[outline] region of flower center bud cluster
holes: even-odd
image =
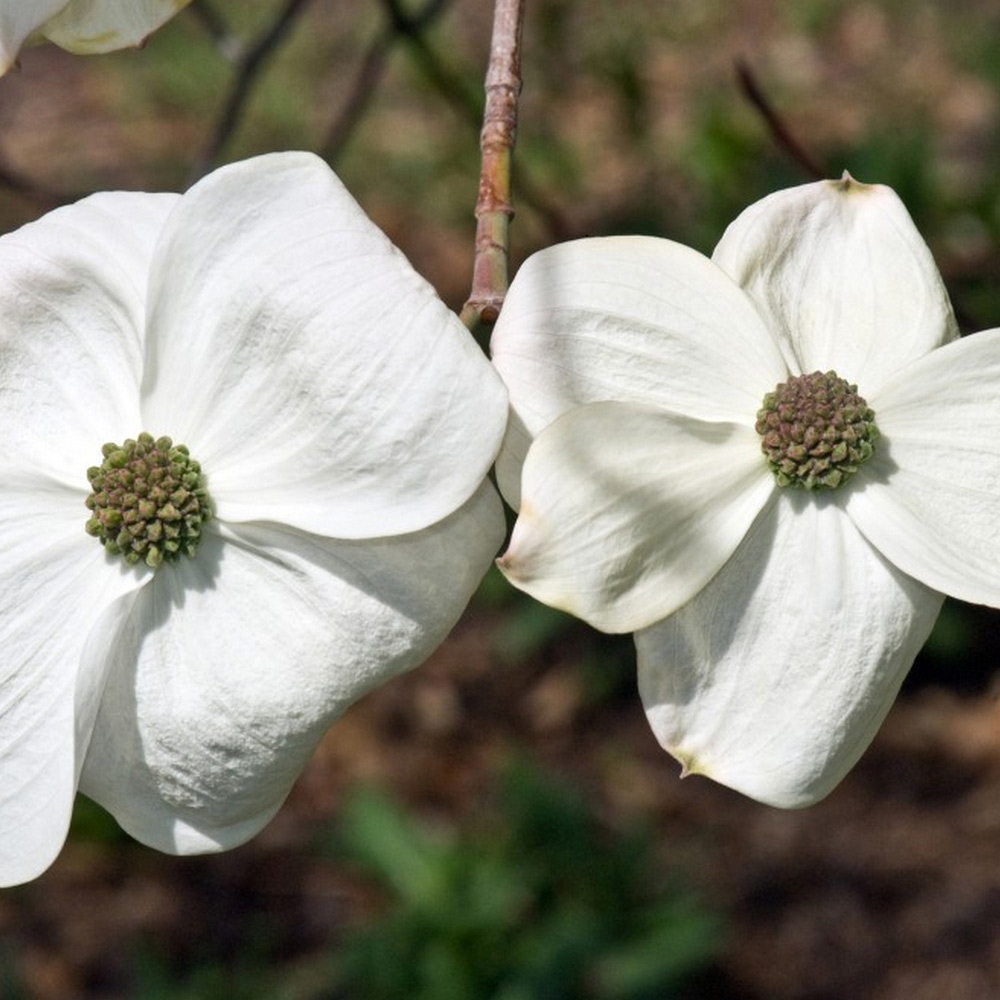
[[[791,377],[765,396],[754,427],[762,437],[762,449],[779,486],[793,486],[809,489],[825,488],[830,489],[843,485],[873,453],[878,434],[873,411],[857,392],[857,388],[831,371]]]
[[[143,432],[136,440],[128,439],[122,445],[106,444],[102,447],[103,461],[100,467],[91,467],[86,474],[93,490],[85,501],[92,514],[86,525],[87,532],[100,540],[109,554],[121,556],[127,564],[133,565],[141,561],[154,570],[165,561],[174,561],[182,554],[193,557],[199,544],[202,526],[212,515],[211,503],[199,463],[191,459],[186,447],[174,444],[169,437],[154,438]]]

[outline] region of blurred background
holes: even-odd
[[[849,778],[821,805],[791,814],[760,806],[698,777],[684,781],[649,733],[635,689],[633,646],[627,637],[606,637],[522,597],[491,572],[454,635],[425,666],[369,695],[334,726],[276,820],[249,845],[220,857],[173,859],[134,844],[99,807],[80,799],[70,840],[56,864],[36,882],[0,893],[0,996],[5,1000],[716,1000],[978,1000],[1000,996],[1000,615],[950,601],[879,737]],[[744,206],[775,189],[848,170],[860,180],[893,185],[938,258],[964,333],[1000,324],[1000,7],[986,0],[672,0],[528,0],[515,188],[514,264],[541,246],[578,235],[635,232],[668,236],[707,252]],[[23,53],[20,70],[0,80],[0,231],[96,189],[180,190],[214,165],[268,150],[304,147],[324,154],[368,212],[456,310],[470,286],[482,89],[493,7],[484,0],[197,0],[138,52],[78,59],[47,45]]]

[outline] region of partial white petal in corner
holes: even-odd
[[[881,436],[872,459],[861,469],[855,486],[847,495],[847,511],[867,538],[896,566],[938,591],[966,601],[1000,607],[1000,329],[972,335],[925,356],[899,373],[872,402]]]
[[[628,632],[651,624],[692,599],[730,557],[776,486],[760,451],[760,440],[753,429],[730,423],[709,423],[682,417],[656,407],[625,403],[596,403],[570,410],[536,437],[524,467],[522,504],[509,547],[498,564],[511,583],[543,602],[571,613],[607,632]]]
[[[322,160],[304,152],[266,155],[219,169],[189,191],[168,223],[154,263],[150,289],[149,350],[143,386],[143,414],[153,434],[166,434],[187,445],[204,468],[221,518],[231,521],[269,520],[340,538],[376,537],[419,530],[442,519],[470,497],[488,471],[499,448],[507,418],[507,391],[465,328],[363,212]]]
[[[888,187],[858,183],[846,175],[843,180],[814,183],[775,193],[750,206],[728,227],[712,258],[758,302],[795,373],[835,370],[841,377],[858,384],[861,395],[869,399],[895,370],[959,335],[948,297],[932,256],[897,195]]]
[[[48,39],[66,50],[80,54],[97,54],[141,45],[150,34],[186,6],[192,0],[71,0],[62,12],[43,26],[43,33]]]
[[[176,854],[229,849],[251,837],[274,815],[329,724],[367,690],[422,662],[445,637],[467,604],[503,538],[504,521],[497,491],[485,483],[462,509],[440,523],[414,535],[360,542],[332,541],[274,526],[250,524],[208,531],[196,559],[160,568],[152,585],[143,592],[117,651],[79,787],[109,809],[128,832],[148,845]]]
[[[67,5],[67,0],[0,0],[0,74],[6,73],[14,64],[22,46],[28,38],[51,18]]]
[[[874,551],[836,504],[785,491],[757,522],[741,547],[705,590],[677,614],[636,635],[640,691],[649,722],[659,742],[683,764],[687,773],[700,773],[764,803],[787,808],[806,806],[824,797],[842,779],[874,737],[916,655],[933,626],[943,598],[891,566]]]
[[[30,480],[5,470],[0,495],[0,528],[5,542],[0,548],[0,645],[5,651],[0,666],[0,886],[32,880],[50,865],[62,847],[70,821],[80,757],[94,723],[106,659],[83,655],[100,616],[117,600],[135,592],[145,577],[110,561],[96,541],[83,532],[87,514],[82,495],[43,478]]]
[[[65,207],[0,238],[0,297],[4,304],[0,324],[0,413],[4,430],[5,461],[23,461],[26,466],[87,489],[86,469],[101,462],[100,445],[123,434],[133,436],[142,430],[138,404],[147,275],[157,237],[178,196],[134,193],[98,194]]]
[[[699,419],[752,424],[763,395],[788,375],[777,347],[748,297],[705,256],[669,240],[637,236],[585,239],[550,247],[527,259],[516,274],[492,336],[491,349],[494,362],[509,389],[514,417],[528,432],[528,440],[567,409],[587,403],[610,400],[658,405]],[[524,458],[524,452],[501,456],[501,487],[507,500],[516,505],[516,472]],[[524,437],[505,442],[504,450],[524,443]]]

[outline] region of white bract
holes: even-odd
[[[365,215],[326,166],[312,155],[285,152],[218,169],[185,194],[97,194],[0,239],[0,422],[6,434],[0,467],[0,883],[31,879],[50,864],[64,840],[77,787],[107,807],[130,834],[163,851],[189,853],[230,848],[255,834],[275,812],[330,721],[368,689],[425,659],[455,623],[504,538],[503,505],[484,478],[500,445],[508,408],[503,384],[462,325]],[[204,473],[212,505],[197,551],[151,569],[110,554],[87,531],[88,469],[102,464],[102,447],[147,432],[185,445]],[[187,503],[187,493],[172,493],[169,504]]]
[[[893,191],[847,178],[779,192],[750,207],[727,229],[711,260],[673,242],[641,237],[580,240],[544,250],[527,261],[514,281],[493,337],[494,360],[510,391],[512,416],[497,468],[502,492],[521,511],[500,568],[523,590],[608,632],[636,632],[640,690],[655,736],[684,766],[768,803],[788,807],[810,804],[829,792],[869,744],[936,618],[944,594],[998,607],[1000,598],[1000,329],[959,340],[949,300],[928,250]],[[831,372],[852,384],[874,413],[878,439],[833,488],[780,485],[764,457],[756,413],[779,384],[809,384],[796,376]]]
[[[141,45],[148,35],[188,4],[191,0],[68,0],[0,0],[0,73],[7,72],[15,62],[22,46],[32,38],[46,39],[73,53],[96,54]]]

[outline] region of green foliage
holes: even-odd
[[[27,1000],[28,995],[16,970],[16,964],[14,956],[14,950],[8,945],[2,945],[0,949],[0,996],[7,1000]]]
[[[102,807],[84,795],[78,795],[75,801],[71,822],[70,835],[74,841],[83,841],[110,846],[120,846],[132,843],[131,839],[121,828],[110,814]],[[7,995],[0,991],[0,997]]]
[[[473,600],[477,607],[503,613],[495,627],[491,645],[499,661],[509,666],[535,659],[541,662],[551,662],[553,656],[565,658],[573,663],[578,673],[584,703],[592,706],[606,703],[620,697],[635,698],[635,653],[631,637],[601,634],[570,615],[537,602],[509,584],[494,566],[486,575]]]
[[[465,1000],[472,997],[484,1000],[664,1000],[677,994],[685,978],[708,962],[718,946],[718,923],[689,896],[674,889],[659,873],[648,841],[634,831],[613,836],[597,827],[579,797],[522,764],[511,768],[503,785],[503,812],[490,824],[454,837],[420,826],[378,792],[360,790],[347,802],[340,830],[340,845],[372,875],[387,893],[388,906],[377,918],[348,932],[335,965],[335,978],[344,995],[376,1000]]]
[[[234,970],[219,964],[202,964],[192,967],[182,981],[178,982],[166,963],[146,954],[136,962],[136,995],[146,1000],[266,1000],[276,1000],[272,985],[265,985],[269,979],[263,969],[238,968]]]
[[[728,225],[752,200],[782,185],[775,180],[780,168],[773,161],[765,138],[755,122],[735,113],[730,104],[721,104],[715,100],[707,100],[699,107],[688,139],[681,151],[680,164],[699,200],[698,211],[685,221],[684,230],[676,235],[708,255]]]
[[[503,621],[498,626],[494,639],[494,645],[499,655],[505,662],[513,664],[538,655],[551,643],[565,636],[571,631],[580,627],[577,621],[567,614],[528,599],[519,599],[512,602]]]

